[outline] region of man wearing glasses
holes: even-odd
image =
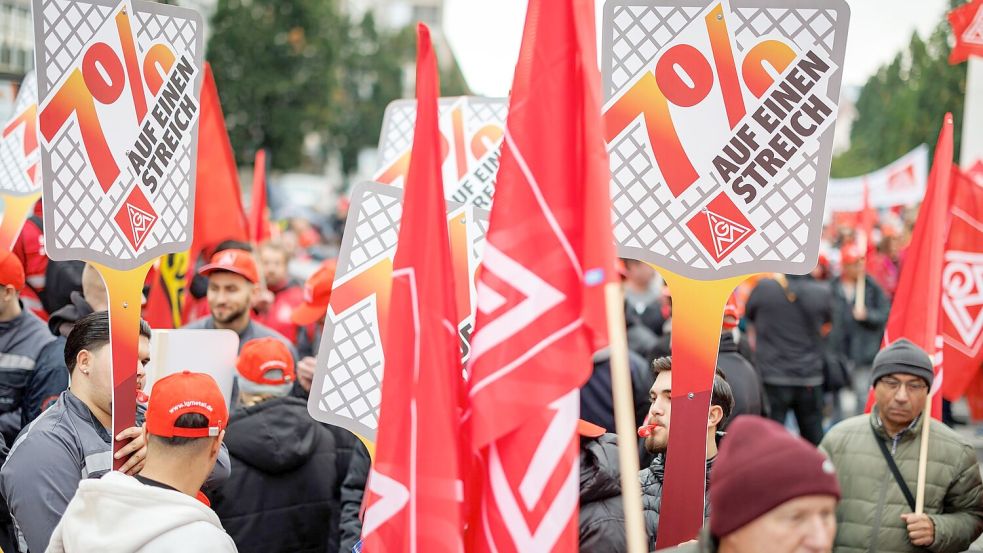
[[[983,532],[983,486],[974,449],[952,430],[935,420],[931,421],[926,479],[924,514],[914,514],[919,455],[922,430],[921,418],[934,377],[932,362],[926,353],[908,340],[900,339],[879,352],[873,361],[872,380],[876,403],[870,415],[861,415],[845,420],[830,430],[820,445],[835,465],[843,496],[837,510],[838,531],[834,548],[835,553],[874,551],[880,553],[930,551],[935,553],[962,552]]]

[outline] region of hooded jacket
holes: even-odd
[[[334,552],[338,547],[339,493],[343,475],[339,474],[338,451],[333,431],[310,418],[305,400],[289,396],[270,400],[233,412],[224,440],[228,446],[232,464],[231,477],[212,495],[212,506],[241,552],[285,553]]]
[[[47,553],[81,553],[97,551],[101,553],[168,553],[178,551],[185,553],[234,553],[236,548],[230,537],[225,533],[216,514],[197,499],[177,491],[143,484],[134,478],[117,472],[110,472],[100,479],[83,481],[54,532]]]
[[[621,492],[616,434],[605,434],[596,439],[586,440],[581,449],[579,531],[579,552],[584,553],[619,551],[627,551],[627,545],[624,526],[625,520]]]
[[[0,322],[0,432],[7,444],[12,444],[22,427],[21,412],[28,386],[35,371],[37,360],[43,346],[55,339],[45,329],[44,322],[31,312],[23,310],[20,315],[8,321]]]
[[[731,332],[724,332],[721,336],[717,364],[731,388],[735,403],[729,419],[745,414],[764,416],[768,415],[767,398],[760,375],[754,367],[744,356],[739,353],[739,348]]]

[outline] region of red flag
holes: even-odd
[[[389,551],[431,553],[463,551],[461,504],[462,500],[458,434],[460,416],[459,407],[462,373],[457,326],[450,321],[458,321],[441,173],[437,65],[427,26],[418,25],[417,114],[411,160],[406,181],[402,217],[394,262],[389,329],[400,329],[389,333],[384,347],[386,362],[376,455],[367,486],[363,528],[363,552],[370,553]]]
[[[270,225],[267,214],[266,153],[264,149],[260,149],[255,153],[252,195],[249,216],[249,229],[251,241],[255,244],[260,244],[270,238]]]
[[[983,0],[973,0],[949,12],[948,17],[956,42],[950,54],[949,63],[956,64],[964,62],[971,56],[983,56]]]
[[[941,384],[943,377],[942,366],[938,355],[941,351],[941,306],[943,265],[947,226],[950,188],[952,174],[953,138],[953,120],[951,114],[946,114],[936,147],[932,169],[929,178],[925,197],[918,214],[911,243],[906,255],[906,260],[901,269],[897,291],[885,331],[883,344],[887,345],[900,338],[906,338],[925,350],[935,360],[936,387]],[[932,409],[932,417],[941,418],[941,394],[935,394]],[[872,389],[868,399],[867,411],[873,405]]]
[[[609,195],[610,176],[601,117],[600,78],[596,63],[593,1],[556,2],[529,1],[522,44],[514,79],[502,155],[478,288],[478,312],[470,365],[470,419],[474,450],[480,451],[485,465],[478,511],[472,521],[476,533],[474,551],[573,551],[577,550],[578,444],[575,434],[579,408],[579,388],[590,375],[592,353],[605,343],[603,285],[616,275]]]
[[[946,375],[943,385],[943,395],[952,402],[963,396],[983,363],[983,187],[957,168],[953,167],[949,231],[946,246],[942,284],[942,331],[944,343],[943,357],[946,369]]]

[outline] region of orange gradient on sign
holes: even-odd
[[[144,79],[151,93],[156,96],[159,92],[164,83],[166,75],[174,65],[176,58],[172,50],[167,46],[163,44],[154,44],[145,55],[143,67],[143,73]]]
[[[115,441],[115,436],[125,429],[135,426],[137,367],[140,361],[138,356],[139,332],[143,286],[147,274],[153,262],[127,271],[112,269],[100,264],[94,264],[104,281],[108,292],[109,306],[111,350],[113,373],[113,419],[114,453],[127,443]],[[118,470],[125,463],[127,459],[114,459],[114,470]]]
[[[697,281],[657,268],[668,284],[673,303],[672,362],[672,418],[666,464],[666,473],[662,505],[672,505],[674,509],[662,511],[657,549],[662,549],[695,538],[703,522],[707,419],[710,405],[713,380],[716,368],[724,307],[733,291],[747,276],[711,281]]]
[[[27,195],[17,196],[2,195],[4,210],[0,219],[0,251],[11,251],[34,205],[41,196],[42,192],[38,191]]]
[[[141,122],[147,113],[147,105],[142,82],[140,68],[129,18],[125,11],[117,14],[116,21],[118,35],[120,39],[127,76],[137,121]]]
[[[473,136],[471,142],[471,150],[475,159],[481,159],[497,145],[504,135],[504,129],[498,125],[490,124],[478,130]]]
[[[120,173],[109,147],[96,111],[94,99],[86,86],[80,69],[73,69],[61,88],[55,91],[51,100],[40,113],[39,120],[40,132],[49,143],[62,127],[66,124],[73,113],[77,116],[79,130],[86,153],[97,180],[104,191],[108,191]]]
[[[685,151],[674,125],[669,110],[668,101],[662,92],[653,73],[646,71],[639,80],[604,113],[605,140],[609,143],[641,114],[643,119],[656,160],[672,193],[677,196],[687,189],[699,177]]]
[[[448,231],[449,245],[452,258],[452,267],[454,274],[455,294],[458,317],[458,322],[465,320],[471,314],[471,297],[469,253],[469,241],[466,216],[464,211],[448,220]]]
[[[722,6],[718,4],[705,18],[705,22],[710,42],[718,79],[722,92],[730,128],[735,128],[746,113],[740,82],[738,78],[735,60],[729,37],[730,36],[724,16]]]
[[[457,175],[458,179],[462,179],[465,175],[468,169],[467,154],[465,147],[463,116],[462,110],[458,107],[452,111],[451,116],[455,150],[457,169]]]
[[[375,295],[376,302],[376,318],[381,341],[386,342],[386,329],[384,323],[388,317],[392,280],[392,259],[386,257],[381,259],[368,269],[361,272],[343,283],[335,285],[332,291],[329,305],[332,313],[339,314],[351,308],[362,301]]]
[[[766,68],[765,63],[769,64],[779,75],[797,58],[794,50],[786,44],[777,40],[767,40],[754,46],[746,55],[742,65],[742,75],[748,90],[758,98],[762,97],[775,80]]]

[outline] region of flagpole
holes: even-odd
[[[622,497],[624,508],[628,553],[644,553],[648,551],[642,507],[642,494],[640,482],[638,477],[639,469],[637,439],[628,353],[623,295],[620,283],[607,283],[605,287],[606,311],[611,364],[611,373],[620,468]]]
[[[857,276],[854,309],[858,310],[865,307],[866,282],[866,268],[868,241],[866,234],[866,229],[858,234],[858,246],[861,256],[861,265]]]
[[[928,448],[931,423],[931,412],[934,394],[929,392],[922,414],[922,427],[917,480],[915,514],[922,514],[924,511],[924,504],[926,481]]]

